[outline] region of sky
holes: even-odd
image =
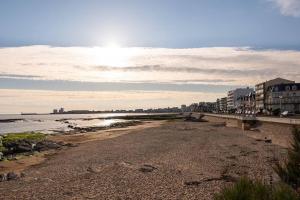
[[[50,112],[53,108],[62,107],[66,109],[88,109],[101,110],[166,107],[202,101],[214,101],[219,97],[225,96],[228,90],[240,87],[253,87],[257,83],[273,78],[280,77],[300,82],[300,0],[253,0],[249,1],[235,0],[87,0],[12,0],[8,1],[0,0],[0,113],[41,112]]]

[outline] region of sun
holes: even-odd
[[[93,51],[92,60],[93,64],[98,65],[114,67],[123,67],[130,66],[131,63],[133,58],[139,54],[140,52],[138,48],[127,47],[123,47],[119,44],[115,42],[110,42],[105,45],[106,46],[100,47],[94,47],[92,53]]]
[[[100,65],[115,67],[120,67],[129,65],[128,64],[129,58],[126,48],[122,48],[118,43],[111,42],[109,43],[103,47],[95,47],[93,51],[93,59],[95,64]]]
[[[121,45],[115,42],[109,42],[108,44],[104,46],[106,49],[120,49],[121,47]]]

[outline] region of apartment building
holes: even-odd
[[[296,82],[289,80],[280,78],[276,78],[265,82],[260,83],[256,85],[255,86],[255,93],[256,91],[255,97],[256,111],[261,112],[266,109],[266,93],[268,88],[275,85],[284,84],[291,84]]]
[[[227,97],[224,97],[220,99],[220,111],[223,112],[227,112]]]
[[[239,88],[229,91],[227,97],[227,109],[228,111],[233,110],[235,110],[239,108],[243,102],[242,97],[248,96],[250,93],[254,92],[254,89],[248,87],[246,88]]]
[[[277,110],[275,109],[280,109],[281,112],[286,111],[300,113],[300,83],[290,83],[286,84],[279,84],[273,85],[268,87],[266,93],[266,98],[265,105],[267,110],[272,111]]]

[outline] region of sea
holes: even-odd
[[[108,119],[108,118],[121,116],[136,115],[145,115],[145,113],[102,113],[100,114],[56,114],[34,115],[28,115],[6,114],[0,114],[0,135],[10,133],[33,132],[41,132],[46,134],[50,134],[60,132],[69,131],[72,129],[68,127],[70,125],[82,128],[89,127],[103,127],[111,125],[115,123],[128,121],[129,120],[117,119]],[[4,122],[9,119],[13,119],[9,122]],[[67,119],[68,123],[65,123],[64,119]]]

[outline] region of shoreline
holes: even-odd
[[[58,154],[62,151],[66,150],[69,148],[75,147],[83,143],[99,140],[104,140],[113,138],[121,136],[125,134],[129,134],[134,130],[138,130],[155,127],[159,126],[166,121],[146,121],[129,126],[113,127],[106,128],[91,132],[77,133],[73,133],[71,134],[67,133],[47,135],[46,138],[51,141],[59,143],[70,144],[66,146],[68,147],[63,146],[62,148],[54,150],[50,150],[39,152],[34,152],[30,155],[16,155],[16,160],[0,161],[0,174],[12,172],[19,174],[23,171],[33,166],[40,164],[53,155]]]

